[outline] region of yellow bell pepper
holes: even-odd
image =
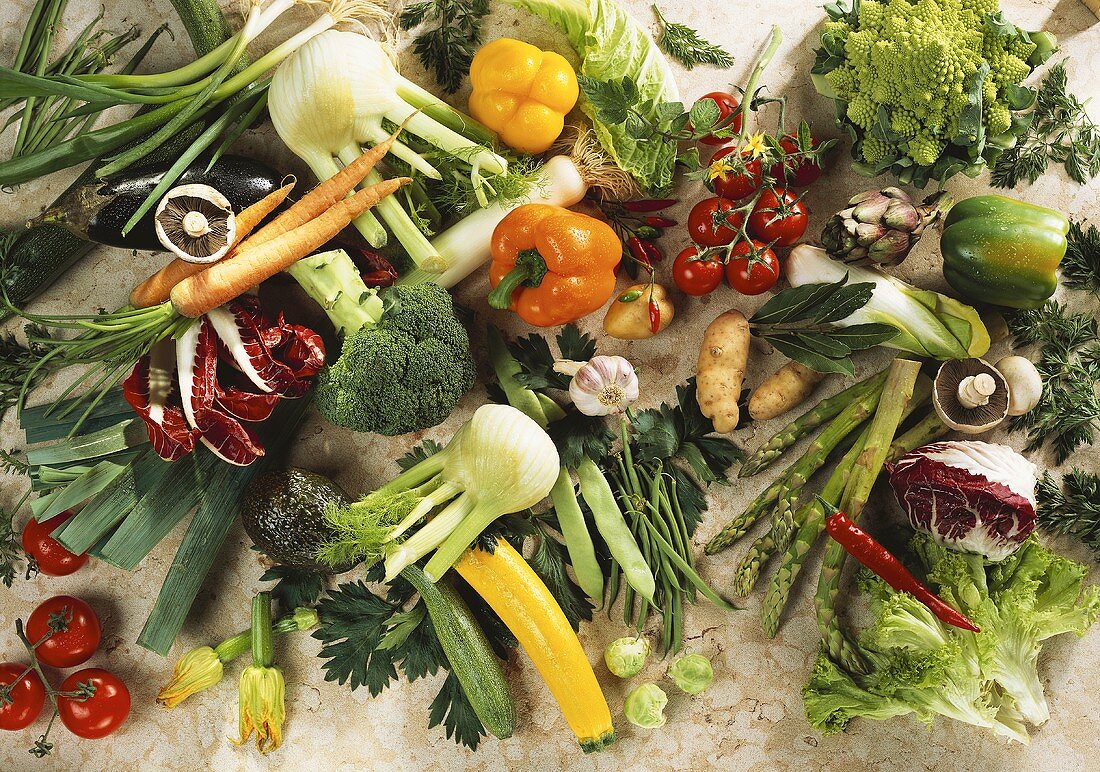
[[[538,154],[548,150],[564,129],[564,118],[577,102],[579,90],[576,74],[566,59],[557,53],[543,51],[532,45],[515,39],[503,38],[491,42],[480,49],[471,63],[470,72],[472,91],[469,102],[470,113],[478,120],[499,134],[505,144],[515,150],[530,154]]]

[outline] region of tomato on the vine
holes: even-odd
[[[45,688],[37,672],[20,663],[0,663],[0,688],[6,688],[10,686],[11,690],[4,696],[0,695],[0,730],[20,730],[32,724],[41,713],[46,697]]]
[[[762,183],[762,165],[760,160],[755,158],[745,161],[743,171],[728,171],[726,166],[737,166],[736,161],[723,162],[724,158],[737,151],[736,147],[726,147],[716,152],[711,160],[709,185],[714,192],[721,197],[733,200],[740,200],[746,198],[756,192]]]
[[[688,223],[688,231],[692,241],[703,246],[712,247],[728,245],[734,241],[743,222],[743,214],[736,211],[736,204],[728,199],[717,197],[710,197],[695,204],[689,214]]]
[[[46,600],[31,613],[26,624],[26,635],[30,642],[36,645],[36,657],[43,664],[60,668],[67,668],[82,664],[92,656],[100,644],[101,630],[99,619],[89,605],[81,599],[65,595],[59,595]],[[52,632],[51,619],[63,622],[66,629]]]
[[[722,262],[705,255],[701,257],[697,248],[690,247],[680,252],[674,261],[672,273],[674,281],[678,288],[686,294],[694,296],[702,296],[714,291],[722,281],[724,270]]]
[[[123,681],[109,671],[99,668],[88,668],[72,674],[65,679],[60,690],[64,694],[58,696],[58,714],[65,727],[79,737],[87,739],[99,739],[112,733],[124,722],[130,712],[131,700],[129,692]],[[78,694],[89,683],[94,689],[94,694],[86,698]]]
[[[752,236],[764,242],[783,247],[794,245],[801,239],[807,228],[808,214],[806,207],[795,193],[782,189],[775,191],[769,189],[762,192],[755,204],[749,217],[748,226]]]
[[[732,288],[745,295],[756,295],[766,291],[775,285],[780,275],[780,264],[773,250],[760,241],[753,240],[751,243],[742,241],[735,245],[730,251],[729,259],[725,267],[727,281]]]
[[[791,159],[784,162],[774,164],[770,171],[770,175],[777,180],[791,187],[804,187],[813,183],[822,175],[823,171],[819,165],[804,159]],[[788,134],[781,138],[780,145],[784,152],[791,154],[798,152],[798,141],[794,135]],[[811,137],[811,148],[816,148],[818,144],[817,140]]]
[[[75,555],[49,535],[74,515],[73,510],[67,510],[41,523],[34,518],[30,519],[24,528],[22,535],[22,546],[27,555],[34,560],[39,572],[48,576],[67,576],[77,571],[88,562],[87,554]]]
[[[719,116],[716,125],[722,125],[735,112],[740,108],[740,102],[736,97],[726,92],[712,92],[701,97],[699,101],[703,99],[709,99],[715,102],[719,111]],[[699,140],[703,143],[713,146],[721,146],[727,144],[731,139],[712,135],[706,135]],[[741,132],[742,123],[741,116],[737,115],[730,124],[722,127],[736,133]]]

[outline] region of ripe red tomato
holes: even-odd
[[[30,519],[24,528],[22,535],[22,546],[28,556],[34,560],[39,572],[48,576],[67,576],[77,571],[88,562],[87,554],[75,555],[54,539],[50,534],[75,514],[72,510],[67,510],[41,523],[34,518]]]
[[[82,664],[92,656],[98,647],[101,639],[101,627],[97,616],[86,602],[72,596],[60,595],[46,600],[35,609],[27,620],[26,635],[32,644],[37,644],[36,655],[41,663],[54,667],[67,668]],[[63,631],[51,633],[50,618],[67,619],[67,628]]]
[[[721,261],[707,257],[700,258],[698,250],[694,247],[690,247],[680,252],[674,262],[672,274],[675,283],[682,292],[694,296],[703,296],[716,289],[721,282],[724,271],[724,267]]]
[[[790,160],[785,163],[777,163],[770,169],[770,175],[780,182],[792,187],[804,187],[814,183],[824,172],[818,164],[803,160]],[[780,139],[780,144],[783,150],[788,153],[794,153],[798,151],[797,137],[789,134]],[[811,137],[811,147],[816,148],[818,144],[817,140]]]
[[[98,668],[87,668],[69,675],[62,684],[61,691],[69,693],[78,691],[84,683],[94,686],[94,694],[87,699],[71,696],[58,696],[59,717],[67,729],[79,737],[87,739],[99,739],[112,733],[124,722],[130,712],[131,700],[127,687],[118,677],[108,671]]]
[[[744,171],[740,172],[727,171],[722,168],[738,159],[723,163],[722,159],[735,152],[737,148],[727,147],[716,152],[712,158],[710,166],[712,177],[709,182],[710,187],[719,196],[736,201],[746,198],[756,192],[762,181],[762,165],[759,159],[751,159],[744,163]]]
[[[808,216],[807,209],[795,193],[781,189],[778,196],[771,190],[765,190],[758,199],[749,217],[748,227],[752,235],[761,241],[768,243],[774,242],[774,246],[790,246],[798,242],[806,231]]]
[[[697,202],[689,213],[688,228],[689,235],[694,242],[703,246],[713,247],[727,245],[734,241],[743,222],[743,214],[735,211],[736,203],[720,197],[711,197]]]
[[[726,265],[726,278],[730,286],[744,295],[757,295],[773,287],[780,277],[780,264],[773,250],[760,241],[754,240],[750,243],[741,241],[731,249],[729,259]]]
[[[710,92],[699,99],[709,99],[715,102],[719,110],[719,118],[715,125],[720,125],[729,118],[731,114],[738,110],[740,103],[736,97],[726,92]],[[713,146],[721,146],[727,144],[731,139],[710,135],[702,137],[700,142]],[[737,115],[728,126],[723,126],[724,129],[728,129],[734,133],[740,132],[742,125],[741,115]]]
[[[45,688],[38,674],[33,669],[23,674],[27,667],[23,663],[0,663],[0,688],[15,684],[5,698],[0,697],[0,730],[20,730],[32,724],[40,714],[46,698]]]

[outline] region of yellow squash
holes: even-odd
[[[475,118],[499,134],[505,145],[523,153],[538,154],[547,151],[563,130],[565,116],[577,102],[579,91],[576,75],[569,63],[559,54],[543,51],[532,45],[515,39],[501,38],[493,41],[478,51],[470,66],[471,94],[468,107]]]
[[[549,687],[570,727],[586,753],[599,750],[613,743],[615,737],[609,709],[591,666],[576,635],[552,594],[519,553],[503,539],[498,539],[493,554],[479,549],[469,549],[454,567],[462,577],[491,607],[516,637]]]

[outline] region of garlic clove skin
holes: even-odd
[[[577,409],[583,414],[590,416],[602,416],[622,413],[639,397],[639,385],[637,375],[631,363],[622,356],[600,356],[595,357],[578,369],[570,382],[569,395]]]

